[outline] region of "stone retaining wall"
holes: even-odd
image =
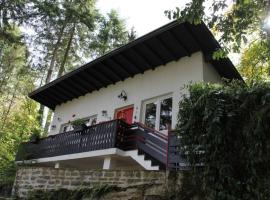
[[[133,195],[164,195],[169,186],[170,185],[181,184],[181,176],[179,173],[176,179],[174,175],[172,181],[169,173],[165,171],[145,171],[103,170],[86,170],[64,169],[59,169],[40,167],[20,167],[17,171],[16,178],[13,189],[13,194],[22,197],[27,196],[28,192],[32,190],[57,190],[63,188],[71,190],[86,187],[90,188],[93,187],[105,185],[112,185],[128,190],[132,190]],[[140,188],[144,188],[143,194]],[[114,198],[110,197],[111,200]],[[119,200],[119,197],[116,198]]]

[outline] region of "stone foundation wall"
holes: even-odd
[[[142,199],[143,196],[164,195],[170,186],[181,185],[181,174],[172,175],[165,171],[144,171],[104,170],[86,170],[64,169],[59,169],[40,167],[20,167],[17,171],[16,178],[13,189],[13,194],[19,197],[26,197],[29,191],[36,190],[57,190],[63,188],[71,190],[81,188],[88,188],[105,185],[110,185],[119,187],[123,189],[117,195],[107,194],[107,198],[120,200],[121,199]],[[126,198],[133,196],[135,198]]]

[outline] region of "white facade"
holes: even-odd
[[[164,66],[160,66],[153,70],[148,70],[143,74],[139,74],[133,77],[101,89],[92,93],[90,93],[57,106],[55,109],[54,117],[52,123],[52,127],[50,133],[51,135],[59,133],[61,125],[78,118],[82,118],[97,115],[97,122],[105,121],[114,119],[115,111],[116,109],[130,105],[134,105],[133,122],[142,122],[143,117],[142,114],[143,108],[142,104],[147,100],[164,95],[171,95],[173,100],[172,111],[172,128],[174,128],[177,122],[178,104],[181,98],[181,93],[186,92],[180,89],[186,84],[205,81],[208,82],[220,82],[221,78],[211,64],[204,62],[203,54],[200,52],[196,52],[190,57],[185,57],[180,59],[176,62],[174,61],[169,63]],[[124,90],[127,94],[127,99],[125,102],[117,97]],[[104,117],[104,110],[108,114]]]

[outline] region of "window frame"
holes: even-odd
[[[143,101],[142,104],[142,108],[141,121],[144,125],[145,123],[146,105],[152,103],[157,103],[156,114],[155,126],[154,129],[161,132],[165,133],[169,130],[160,130],[160,118],[161,106],[161,102],[166,99],[171,98],[172,100],[172,111],[173,109],[173,94],[171,93],[169,94],[163,95],[148,99]]]

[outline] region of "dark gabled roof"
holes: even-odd
[[[216,50],[220,48],[219,44],[204,23],[197,25],[193,25],[186,22],[182,23],[174,21],[139,38],[92,61],[41,87],[29,94],[29,97],[54,110],[55,106],[94,91],[115,83],[121,81],[150,69],[154,69],[171,61],[176,61],[183,57],[188,56],[199,51],[203,52],[208,61],[212,63],[214,67],[221,76],[228,79],[242,79],[240,75],[232,63],[229,58],[217,60],[213,60],[211,55]]]

